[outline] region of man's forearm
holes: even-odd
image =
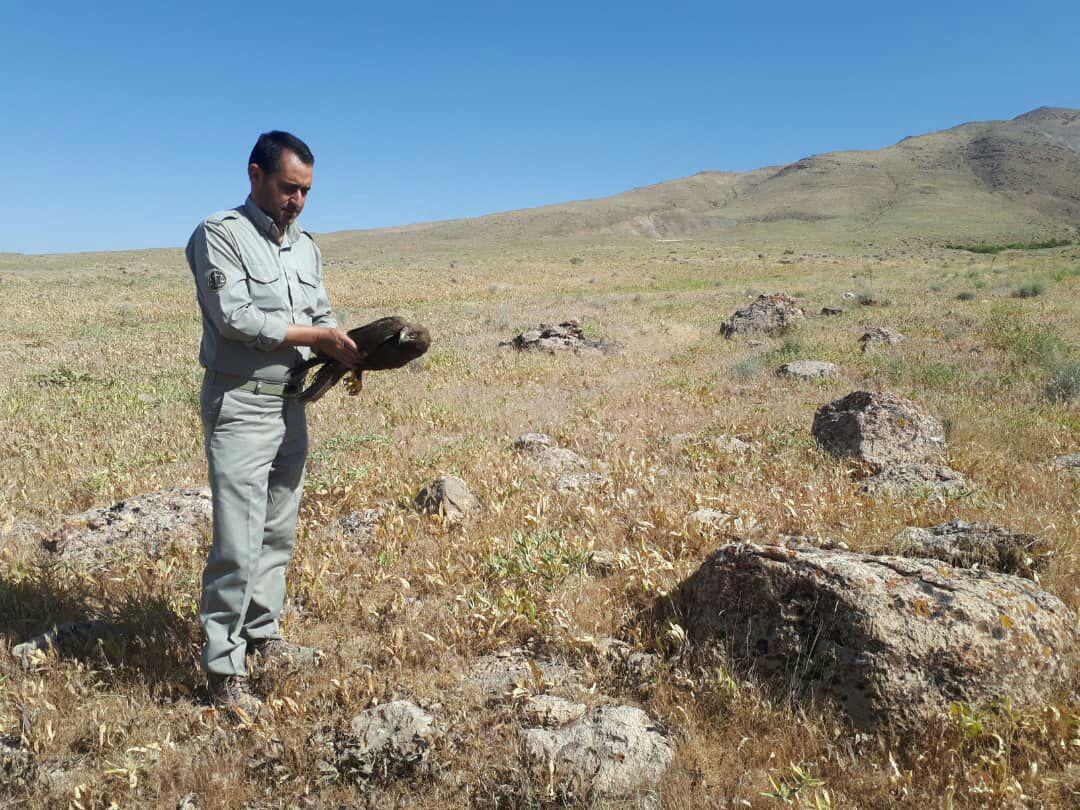
[[[318,348],[321,342],[326,342],[327,334],[331,328],[326,327],[289,324],[286,329],[286,333],[281,345],[286,347],[293,346],[304,346]]]
[[[281,346],[304,346],[311,347],[340,361],[348,367],[353,367],[359,361],[355,344],[345,331],[336,327],[329,327],[289,324],[286,329],[286,333]]]

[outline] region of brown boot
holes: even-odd
[[[246,675],[222,675],[210,673],[208,677],[207,686],[211,704],[223,710],[232,717],[245,721],[251,721],[257,716],[263,705],[263,701],[251,691],[249,680]]]
[[[256,656],[260,666],[268,668],[282,666],[294,669],[312,669],[318,666],[323,657],[323,653],[315,648],[298,645],[279,638],[265,640],[260,643],[249,643],[248,649]]]

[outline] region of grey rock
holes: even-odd
[[[428,757],[430,746],[439,735],[432,716],[411,702],[403,700],[396,700],[361,712],[351,720],[348,732],[338,736],[335,746],[337,756],[336,767],[339,772],[360,780],[393,778],[409,774],[420,768]]]
[[[33,754],[21,746],[19,737],[12,735],[0,736],[0,788],[27,784],[34,780],[37,772],[37,764]]]
[[[558,474],[568,471],[574,471],[588,469],[589,463],[585,458],[577,453],[568,449],[559,447],[548,447],[531,454],[534,466],[542,473]]]
[[[733,520],[735,516],[728,513],[710,508],[700,508],[687,516],[687,524],[701,531],[712,531],[722,528]]]
[[[176,810],[200,810],[204,806],[201,795],[195,792],[191,792],[180,798],[176,806]]]
[[[608,800],[636,798],[648,794],[661,779],[674,758],[674,748],[657,724],[642,709],[626,706],[596,708],[582,718],[564,728],[553,730],[535,728],[522,731],[524,753],[535,774],[546,783],[548,795],[571,801]]]
[[[949,497],[959,496],[972,490],[971,484],[963,474],[947,466],[934,464],[914,463],[886,467],[879,472],[863,481],[860,486],[860,491],[870,494],[895,495],[928,495],[937,494]]]
[[[779,293],[774,294],[762,294],[748,306],[738,310],[721,326],[721,333],[724,337],[731,338],[738,335],[756,335],[773,333],[789,329],[805,318],[804,312],[792,297]]]
[[[572,702],[558,696],[542,694],[529,697],[525,702],[522,708],[522,716],[525,723],[531,726],[552,727],[561,727],[578,719],[584,715],[586,708],[584,704]]]
[[[864,332],[858,341],[863,353],[869,353],[898,344],[905,340],[904,336],[898,332],[887,327],[874,327]]]
[[[815,379],[835,378],[838,373],[837,367],[832,363],[824,361],[806,360],[797,360],[782,364],[776,371],[777,376],[804,380]]]
[[[985,570],[1031,578],[1045,566],[1053,555],[1047,543],[1035,535],[1015,532],[1000,526],[984,523],[967,523],[956,518],[947,523],[927,528],[907,527],[892,537],[892,545],[899,556],[940,560],[952,566],[967,568],[977,566]]]
[[[1080,469],[1080,453],[1069,454],[1056,457],[1053,462],[1054,466],[1060,469],[1076,471]]]
[[[524,331],[511,340],[500,345],[508,345],[519,351],[541,351],[550,353],[569,352],[597,352],[611,348],[610,344],[597,340],[586,338],[579,320],[568,320],[556,325],[544,324]]]
[[[838,316],[843,314],[845,310],[841,308],[828,307],[826,306],[821,308],[820,314],[827,317],[834,316]]]
[[[35,653],[45,654],[53,650],[62,649],[66,646],[93,643],[99,639],[120,634],[124,631],[115,623],[102,620],[87,620],[89,621],[70,622],[54,626],[49,630],[13,647],[11,651],[12,656],[26,668],[34,663]]]
[[[604,550],[592,551],[586,561],[586,571],[591,575],[595,577],[606,577],[611,575],[614,571],[616,567],[616,557],[612,552]]]
[[[1018,707],[1040,703],[1070,683],[1078,645],[1076,618],[1063,602],[1024,578],[950,567],[941,562],[802,547],[730,544],[721,547],[673,593],[672,605],[697,655],[729,657],[793,697],[832,702],[860,728],[891,727],[899,732],[917,731],[956,700],[978,705],[1006,698]]]
[[[385,516],[386,510],[379,507],[375,507],[354,511],[344,516],[337,521],[336,528],[344,536],[352,539],[367,540],[374,537],[379,522]]]
[[[609,479],[605,474],[589,472],[573,472],[559,475],[555,482],[555,490],[559,492],[584,492],[605,484]]]
[[[129,498],[107,508],[94,508],[80,514],[64,518],[60,527],[44,541],[45,548],[62,559],[80,562],[104,562],[119,555],[140,554],[155,556],[172,546],[197,547],[209,533],[212,513],[209,489],[171,489]]]
[[[433,480],[422,488],[415,498],[415,505],[422,512],[429,514],[442,514],[447,520],[454,521],[461,520],[477,512],[480,507],[480,501],[460,478],[453,476],[443,476]]]
[[[545,655],[535,654],[523,648],[513,648],[499,653],[482,656],[475,661],[466,678],[466,682],[490,698],[502,698],[519,689],[530,692],[542,692],[553,687],[578,684],[580,675],[577,670],[564,663]]]
[[[946,446],[944,430],[940,422],[913,402],[890,393],[857,391],[818,408],[813,422],[812,433],[824,449],[839,457],[849,457],[868,462],[880,468],[889,465],[936,461],[944,452]]]
[[[519,436],[512,442],[512,447],[515,451],[522,452],[539,452],[546,448],[551,448],[557,446],[556,442],[547,434],[530,432]]]
[[[647,694],[656,683],[660,665],[658,657],[643,651],[624,641],[611,637],[602,637],[590,640],[587,646],[599,661],[609,667],[614,677],[625,684],[634,688],[640,693]]]
[[[710,439],[713,446],[722,451],[733,454],[741,454],[750,451],[753,447],[751,444],[735,436],[724,434],[720,434]]]

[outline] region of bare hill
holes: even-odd
[[[468,241],[517,242],[539,239],[621,234],[652,238],[712,236],[733,242],[795,237],[831,242],[911,238],[933,241],[1004,241],[1075,234],[1080,220],[1080,110],[1042,107],[1010,120],[968,123],[943,131],[908,138],[881,150],[824,153],[781,166],[740,173],[710,171],[608,197],[496,214],[483,217],[368,231],[341,232],[324,236],[329,243],[348,249],[368,241],[435,244]]]

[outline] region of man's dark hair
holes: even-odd
[[[301,162],[308,166],[314,166],[314,157],[308,146],[302,140],[287,132],[275,130],[260,135],[250,155],[249,163],[257,164],[266,174],[276,174],[280,169],[282,152],[286,150],[293,152]]]

